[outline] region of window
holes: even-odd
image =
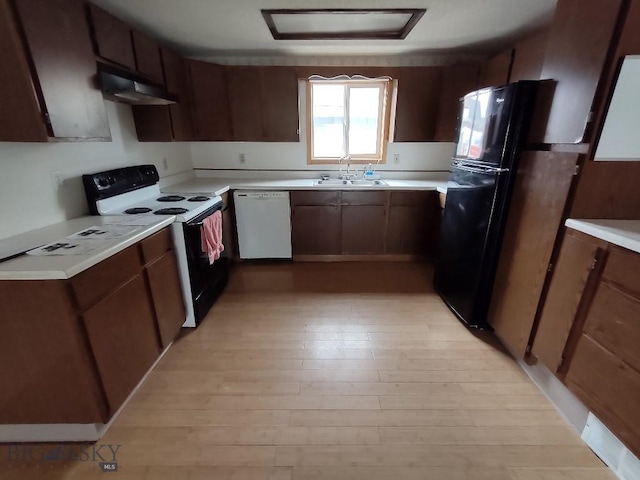
[[[340,159],[348,155],[353,163],[385,162],[386,145],[389,133],[391,79],[350,79],[346,80],[328,79],[317,80],[312,78],[308,83],[307,96],[308,100],[307,119],[308,163],[338,163]]]

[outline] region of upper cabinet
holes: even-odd
[[[479,88],[503,85],[510,82],[510,76],[514,52],[511,49],[496,55],[483,64],[481,69],[480,76],[478,83]]]
[[[513,59],[509,78],[509,82],[514,82],[522,80],[539,80],[541,77],[543,63],[547,46],[548,34],[548,30],[543,30],[522,40],[516,44],[513,54]]]
[[[162,62],[159,44],[152,38],[141,32],[134,30],[132,33],[133,45],[135,54],[137,71],[149,78],[157,83],[164,84],[164,78]]]
[[[4,0],[0,2],[0,47],[3,53],[0,59],[0,96],[3,106],[0,115],[0,141],[46,141],[50,137],[62,139],[110,139],[110,131],[101,93],[95,84],[95,60],[88,28],[85,19],[84,3],[80,0],[23,0],[13,3]]]
[[[296,69],[285,67],[261,67],[260,72],[260,80],[262,103],[263,141],[294,142],[299,141],[298,84]]]
[[[131,31],[130,27],[119,19],[90,3],[88,3],[93,33],[94,41],[97,55],[112,62],[117,63],[132,70],[136,70],[135,56],[131,36]]]
[[[178,103],[169,106],[174,141],[190,141],[195,139],[193,126],[191,102],[186,63],[183,57],[170,50],[162,48],[161,52],[164,69],[166,86],[169,91],[178,95],[179,99]]]
[[[434,141],[438,116],[438,105],[440,97],[441,67],[408,67],[399,69],[397,94],[394,138],[394,142],[425,142]],[[457,104],[454,108],[457,114]]]
[[[456,142],[456,137],[455,132],[457,124],[457,117],[460,107],[460,99],[466,94],[475,90],[477,86],[480,65],[476,63],[463,63],[443,67],[442,74],[442,79],[439,98],[437,122],[434,140],[438,142]]]
[[[588,127],[595,106],[593,100],[599,98],[598,93],[614,36],[620,20],[623,0],[612,0],[607,3],[607,8],[602,8],[602,2],[598,0],[560,0],[557,5],[555,15],[551,27],[541,75],[541,79],[550,79],[554,82],[548,88],[542,89],[538,96],[537,107],[529,139],[530,143],[559,144],[575,144],[584,142],[588,133]]]
[[[200,141],[228,141],[232,140],[231,124],[225,67],[220,65],[198,61],[188,61],[188,66],[190,85],[193,101],[193,115],[195,138]]]
[[[260,69],[255,67],[231,66],[226,68],[227,87],[231,117],[233,140],[238,141],[262,141],[263,137],[262,116],[262,94],[260,74]]]

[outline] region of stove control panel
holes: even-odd
[[[136,165],[138,166],[126,167],[82,176],[86,196],[91,210],[96,201],[107,198],[158,183],[159,179],[158,171],[154,165]]]

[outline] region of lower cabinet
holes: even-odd
[[[170,230],[165,229],[133,245],[67,280],[0,280],[0,365],[0,385],[8,385],[12,388],[0,388],[0,424],[92,423],[106,423],[136,386],[160,355],[162,349],[174,339],[186,317]]]
[[[84,323],[109,406],[109,413],[113,414],[124,401],[160,354],[153,311],[146,292],[144,281],[139,274],[92,307],[83,314]]]
[[[532,353],[558,376],[606,426],[636,454],[640,455],[640,415],[636,406],[640,403],[640,354],[638,348],[640,341],[640,254],[614,246],[603,241],[568,229],[566,233],[533,343]]]
[[[439,229],[440,216],[437,191],[423,191],[392,192],[386,191],[324,191],[291,191],[292,215],[292,240],[294,256],[307,255],[405,255],[428,256],[434,251]]]

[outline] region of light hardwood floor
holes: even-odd
[[[602,480],[615,478],[490,335],[475,336],[461,325],[432,291],[430,267],[420,264],[244,264],[235,269],[229,287],[199,328],[179,338],[99,444],[119,444],[119,472],[102,474],[94,462],[38,465],[0,463],[0,478],[197,480],[212,479],[255,480],[426,480]]]

